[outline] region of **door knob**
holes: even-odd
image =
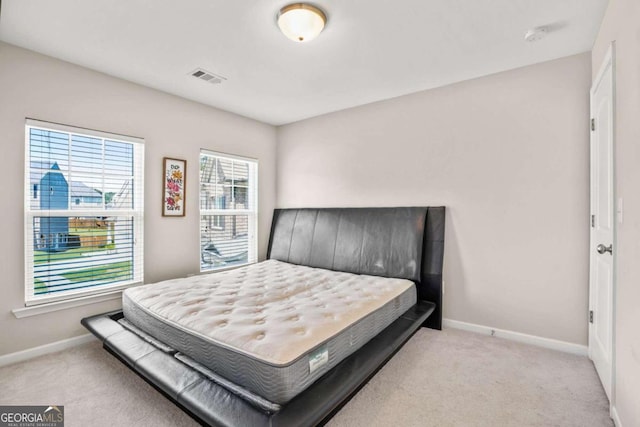
[[[608,246],[608,247],[603,244],[599,244],[596,249],[599,254],[603,254],[607,252],[609,252],[612,256],[612,244]]]

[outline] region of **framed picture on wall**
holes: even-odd
[[[186,179],[186,160],[175,159],[165,157],[163,160],[163,201],[162,216],[185,216]]]

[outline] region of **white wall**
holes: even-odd
[[[640,2],[636,0],[610,0],[608,8],[592,52],[592,69],[594,78],[600,67],[610,42],[615,41],[616,116],[615,139],[615,151],[616,173],[615,192],[623,201],[624,214],[622,223],[617,225],[616,257],[617,263],[617,314],[615,320],[616,348],[615,363],[615,385],[612,398],[622,427],[640,426],[640,198]]]
[[[588,95],[591,73],[589,53],[583,54],[426,91],[318,117],[278,128],[277,207],[446,205],[448,209],[445,243],[445,276],[444,317],[580,344],[587,344],[589,171]]]
[[[10,310],[24,306],[23,200],[24,164],[24,129],[26,117],[141,137],[146,139],[145,168],[145,279],[150,282],[181,276],[199,271],[198,176],[199,152],[201,148],[259,159],[259,256],[264,259],[275,198],[275,131],[274,127],[118,79],[0,42],[0,142],[2,149],[2,178],[0,234],[4,243],[0,256],[0,355],[87,333],[79,324],[82,317],[119,308],[117,301],[90,305],[17,320]],[[162,218],[161,213],[161,189],[162,159],[165,155],[188,160],[187,183],[187,213],[185,218]],[[203,85],[203,90],[210,90],[209,86]]]

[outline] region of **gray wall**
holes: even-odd
[[[589,52],[574,56],[317,117],[278,128],[277,207],[446,205],[448,210],[446,235],[444,317],[579,344],[587,344],[589,171],[589,139],[588,126],[591,65]]]
[[[275,128],[271,126],[137,85],[0,42],[0,142],[2,149],[2,208],[0,234],[5,245],[0,256],[0,355],[37,346],[86,333],[79,323],[82,317],[118,308],[118,301],[95,304],[16,320],[10,310],[24,306],[23,200],[24,182],[24,124],[27,117],[145,138],[145,280],[151,282],[182,276],[199,271],[198,178],[199,152],[201,148],[259,159],[259,256],[264,259],[275,197]],[[162,156],[182,158],[188,160],[186,218],[162,218],[161,213]]]
[[[616,239],[617,287],[615,326],[616,343],[615,348],[615,375],[612,399],[622,426],[640,426],[640,210],[640,22],[640,2],[636,0],[610,0],[608,8],[592,52],[592,67],[594,79],[600,67],[610,43],[616,41],[615,62],[616,95],[615,110],[616,123],[615,130],[615,156],[616,168],[615,189],[616,197],[622,198],[624,210],[623,223],[617,225]]]

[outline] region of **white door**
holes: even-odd
[[[615,216],[614,207],[614,154],[613,150],[614,136],[614,83],[612,47],[610,47],[603,64],[593,84],[591,91],[591,210],[590,247],[590,287],[589,310],[589,356],[593,361],[607,395],[611,399],[613,349],[614,271],[614,261],[616,250],[614,243]]]

